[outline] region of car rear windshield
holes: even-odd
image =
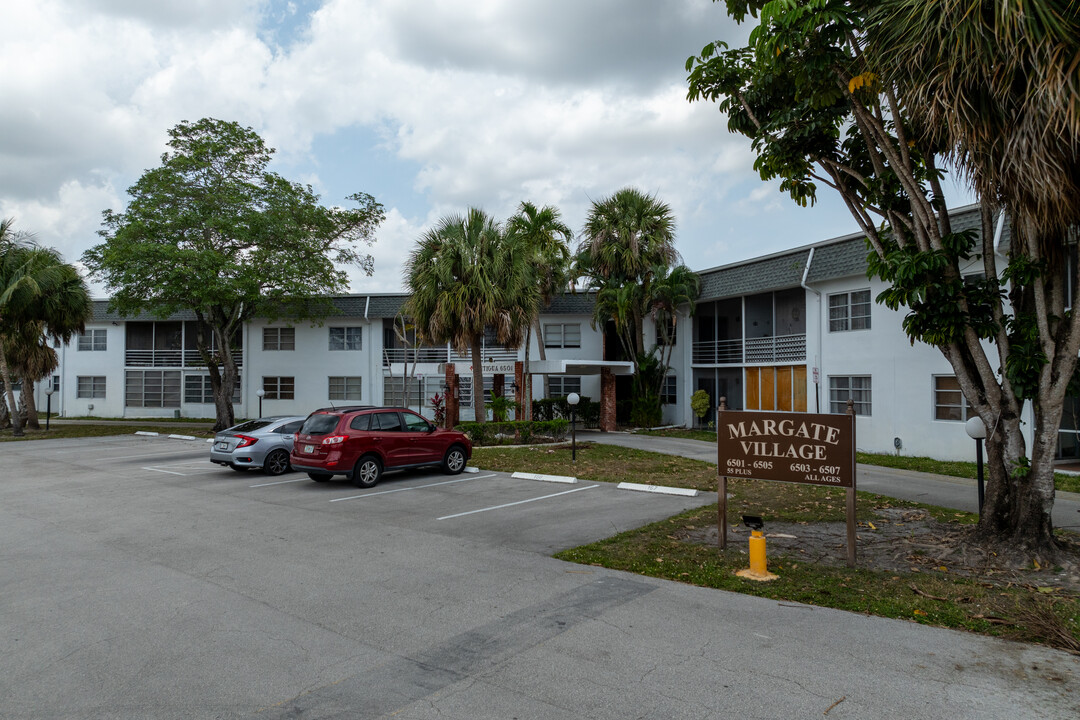
[[[333,431],[336,427],[340,416],[327,414],[314,414],[307,418],[300,430],[300,434],[311,435],[326,435]]]
[[[268,420],[252,420],[238,425],[230,429],[230,432],[239,432],[241,433],[254,431],[270,425],[272,421]]]

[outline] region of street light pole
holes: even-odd
[[[259,417],[262,418],[262,403],[265,392],[264,388],[260,388],[255,392],[258,398],[259,404]]]
[[[570,407],[571,416],[572,438],[572,463],[576,464],[576,408],[580,400],[580,396],[576,393],[572,392],[567,397],[567,401]]]
[[[47,398],[46,430],[48,432],[50,428],[51,410],[51,397],[54,391],[54,390],[51,384],[45,391]]]
[[[980,516],[982,511],[984,502],[984,483],[983,460],[983,441],[987,435],[986,427],[981,418],[977,417],[973,417],[966,422],[965,427],[966,433],[976,441],[977,470],[978,504]]]

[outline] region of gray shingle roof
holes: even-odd
[[[809,252],[809,248],[801,248],[786,253],[707,271],[700,273],[701,281],[701,293],[698,300],[706,300],[747,295],[800,285]]]

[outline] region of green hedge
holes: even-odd
[[[485,446],[542,442],[560,441],[566,438],[569,427],[568,421],[561,419],[543,421],[519,421],[479,423],[475,422],[464,422],[454,428],[467,434],[475,446]]]

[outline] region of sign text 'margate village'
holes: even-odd
[[[718,448],[720,473],[730,476],[847,487],[852,487],[854,466],[852,428],[852,417],[837,415],[725,411],[719,417]]]

